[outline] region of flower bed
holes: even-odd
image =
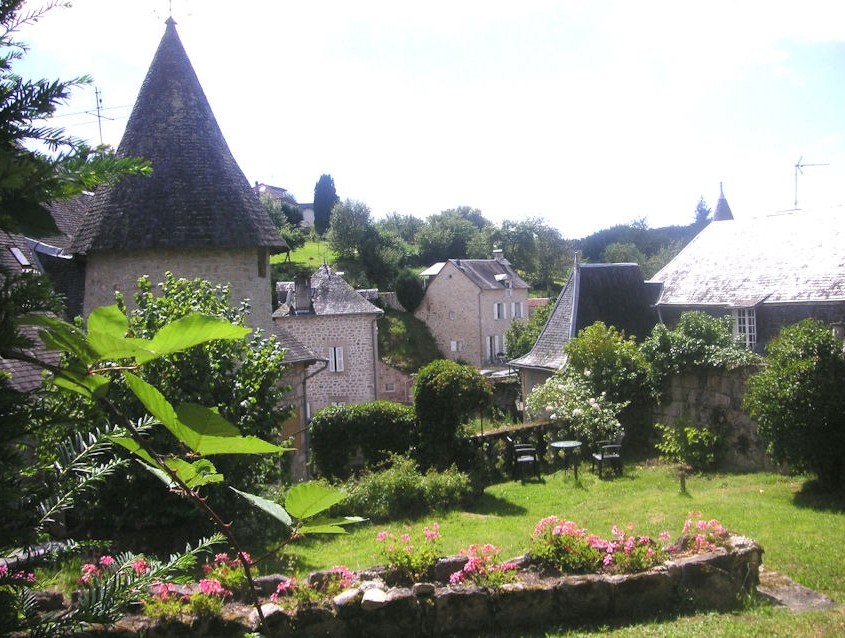
[[[673,544],[663,534],[656,540],[614,528],[609,540],[590,534],[572,522],[550,516],[536,524],[528,553],[510,561],[501,561],[498,549],[491,545],[471,545],[457,556],[435,559],[439,533],[436,524],[425,529],[419,540],[380,532],[377,538],[387,565],[355,573],[341,566],[313,574],[302,582],[279,575],[261,577],[257,583],[266,602],[262,608],[270,635],[423,636],[610,620],[614,618],[631,619],[690,609],[729,610],[756,589],[762,550],[754,541],[728,533],[718,522],[691,517]],[[218,613],[181,614],[157,620],[140,616],[127,616],[110,629],[103,628],[98,635],[126,635],[143,631],[150,636],[200,635],[235,636],[258,629],[258,614],[242,603],[226,602]],[[220,574],[234,565],[220,557],[209,569],[198,586],[201,596],[227,598],[218,591]],[[196,594],[182,597],[190,601]]]

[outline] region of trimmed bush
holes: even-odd
[[[332,406],[317,412],[311,422],[313,460],[323,475],[335,479],[346,479],[351,475],[350,460],[360,451],[364,458],[365,465],[374,466],[384,461],[390,452],[403,453],[410,448],[411,434],[415,426],[414,411],[410,406],[384,401],[376,401],[357,405]]]

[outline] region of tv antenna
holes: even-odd
[[[830,165],[826,163],[803,163],[803,156],[801,156],[798,161],[794,166],[795,170],[795,187],[794,194],[795,192],[794,206],[797,210],[798,206],[798,179],[799,173],[803,176],[803,168],[807,167],[828,166]]]
[[[103,146],[102,123],[102,119],[115,120],[102,114],[103,107],[102,106],[102,94],[98,87],[95,87],[95,92],[96,112],[89,111],[85,111],[86,114],[95,115],[97,118],[99,133],[100,145]]]

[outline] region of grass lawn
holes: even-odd
[[[664,529],[677,536],[689,511],[700,511],[707,518],[716,518],[732,531],[755,539],[765,548],[764,565],[839,601],[845,601],[845,509],[841,503],[820,502],[802,491],[803,479],[767,473],[741,474],[717,474],[687,479],[688,495],[679,494],[677,480],[665,466],[627,466],[624,477],[600,481],[591,473],[583,470],[577,484],[570,472],[545,475],[542,482],[511,482],[490,486],[469,510],[425,517],[419,520],[378,526],[363,524],[342,537],[306,539],[290,548],[302,573],[342,563],[356,570],[380,563],[375,534],[383,529],[397,533],[408,531],[419,533],[424,525],[437,520],[441,524],[442,554],[452,554],[472,543],[491,543],[502,547],[505,558],[525,552],[534,523],[550,514],[568,517],[598,535],[609,536],[611,526],[633,524],[635,532],[656,535]],[[701,614],[631,626],[586,628],[576,632],[525,635],[588,635],[599,631],[613,635],[824,636],[845,635],[845,613],[841,610],[800,614],[764,607],[754,607],[732,614]]]
[[[323,241],[315,241],[307,240],[303,246],[295,250],[290,253],[290,261],[304,264],[315,270],[324,262],[331,264],[335,263],[336,259],[336,255],[329,249],[327,242]],[[271,255],[270,263],[280,263],[286,261],[286,256],[283,252],[275,255]]]

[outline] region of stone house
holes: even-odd
[[[827,211],[807,211],[797,210],[749,219],[736,220],[731,217],[714,218],[681,252],[652,278],[650,283],[660,288],[655,307],[662,322],[673,326],[682,312],[697,310],[716,316],[731,315],[736,338],[758,352],[785,326],[809,317],[832,323],[845,322],[845,220],[840,209]]]
[[[414,315],[427,325],[444,357],[479,367],[504,366],[505,334],[513,320],[527,318],[529,286],[515,271],[510,263],[503,256],[501,250],[496,250],[493,259],[453,259],[433,265],[420,275],[425,278],[425,295]]]
[[[655,289],[645,283],[638,264],[581,264],[576,262],[570,277],[559,295],[549,318],[531,351],[522,357],[509,361],[509,365],[517,369],[520,375],[523,400],[534,387],[541,384],[566,364],[565,346],[582,329],[598,321],[614,327],[628,336],[635,336],[640,339],[647,335],[657,322],[657,315],[651,305]]]
[[[378,360],[377,321],[383,311],[368,301],[327,265],[322,265],[311,277],[293,282],[277,282],[277,292],[280,303],[273,315],[274,331],[284,330],[322,359],[308,368],[309,378],[322,368],[326,370],[309,382],[306,418],[319,409],[331,405],[372,401],[378,399]]]

